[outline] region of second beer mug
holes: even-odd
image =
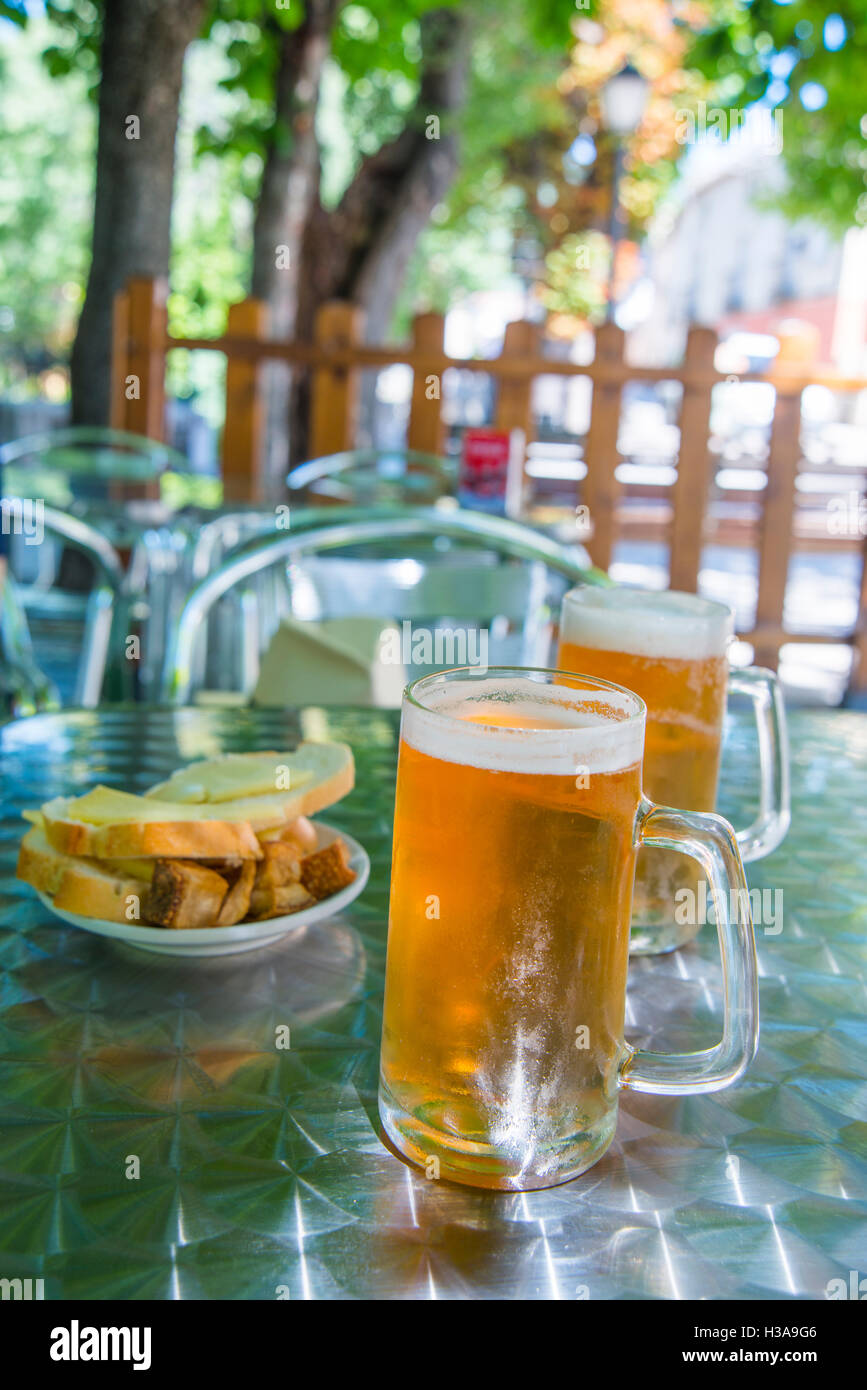
[[[647,729],[643,776],[644,792],[656,802],[706,812],[715,808],[723,723],[728,692],[744,694],[752,700],[758,728],[759,774],[759,812],[754,824],[736,833],[743,860],[748,863],[770,853],[784,839],[790,820],[787,740],[781,690],[774,674],[759,668],[729,671],[727,651],[733,636],[733,619],[729,607],[691,594],[672,591],[650,592],[622,587],[573,589],[565,596],[561,617],[558,666],[565,671],[584,672],[616,682],[635,692],[647,705]],[[700,928],[701,874],[680,855],[638,856],[630,950],[637,955],[670,950],[693,938]]]

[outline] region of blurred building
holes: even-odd
[[[768,144],[745,133],[724,143],[708,137],[692,148],[685,157],[676,195],[659,213],[646,242],[647,274],[653,294],[642,293],[650,313],[631,330],[630,355],[634,360],[660,364],[680,360],[689,324],[715,326],[722,336],[737,335],[747,360],[727,366],[731,371],[764,364],[752,360],[749,338],[775,339],[782,333],[802,340],[801,353],[809,360],[833,363],[850,372],[863,371],[867,296],[864,233],[855,228],[844,244],[821,225],[804,219],[794,223],[768,205],[773,194],[782,188],[785,176],[781,158]],[[754,345],[758,356],[775,355],[776,343]]]

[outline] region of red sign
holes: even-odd
[[[485,428],[466,429],[463,438],[458,490],[459,500],[463,506],[514,516],[520,515],[523,507],[525,436],[523,430],[516,428],[508,432]]]
[[[459,490],[481,499],[505,501],[512,443],[509,432],[475,428],[466,430],[463,437]]]

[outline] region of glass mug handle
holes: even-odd
[[[746,695],[752,702],[758,733],[760,784],[758,816],[750,826],[735,833],[743,862],[752,862],[765,856],[778,847],[788,831],[791,819],[789,773],[789,755],[785,711],[780,683],[772,671],[757,666],[731,671],[727,690],[731,693]]]
[[[678,851],[698,861],[708,876],[714,905],[722,960],[724,995],[723,1039],[714,1047],[698,1052],[665,1054],[627,1048],[628,1054],[620,1069],[619,1082],[622,1088],[657,1094],[682,1095],[703,1093],[721,1089],[735,1082],[749,1064],[757,1049],[759,1025],[757,971],[755,940],[743,864],[732,827],[716,814],[687,812],[654,805],[644,798],[639,807],[637,827],[638,842],[647,846]]]

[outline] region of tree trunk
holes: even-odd
[[[411,137],[390,177],[389,186],[374,211],[367,248],[357,267],[350,297],[365,309],[367,341],[381,343],[387,334],[417,240],[427,226],[434,208],[446,198],[459,166],[459,141],[452,119],[464,103],[468,60],[467,29],[458,10],[433,11],[423,19],[424,68],[414,122],[405,135]]]
[[[77,424],[106,425],[110,417],[110,373],[113,297],[131,275],[165,276],[168,272],[176,138],[184,56],[202,21],[206,0],[105,0],[92,257],[85,300],[72,353],[72,419]]]
[[[274,108],[274,124],[266,155],[253,233],[252,295],[269,302],[274,336],[288,336],[294,329],[297,285],[304,228],[319,187],[319,151],[315,131],[315,117],[322,71],[330,46],[330,36],[340,0],[307,0],[305,21],[293,31],[281,30]]]
[[[316,195],[305,230],[300,263],[304,273],[299,285],[294,327],[297,337],[310,340],[318,307],[331,298],[350,299],[365,309],[367,342],[381,342],[387,333],[413,250],[436,205],[446,196],[458,168],[459,148],[453,118],[464,103],[469,47],[464,15],[456,8],[430,11],[422,17],[422,68],[419,95],[404,132],[363,161],[338,206],[329,212]],[[308,381],[301,377],[294,393],[291,434],[293,464],[307,454],[306,432]]]
[[[306,228],[297,316],[299,328],[309,332],[319,304],[332,297],[348,298],[363,306],[369,316],[368,341],[374,341],[388,326],[412,251],[436,204],[447,194],[458,167],[458,138],[450,120],[463,104],[468,56],[464,19],[458,9],[429,11],[422,19],[422,73],[419,95],[404,132],[363,161],[337,208],[327,212],[317,199]]]
[[[323,67],[330,48],[330,37],[340,0],[307,0],[305,20],[293,31],[279,30],[279,59],[275,86],[274,123],[266,155],[254,223],[251,293],[269,304],[271,337],[286,340],[294,334],[304,229],[318,194],[320,169],[315,117]],[[265,368],[263,385],[266,401],[266,454],[264,470],[268,492],[279,495],[289,464],[289,424],[291,372],[286,364],[272,363]]]

